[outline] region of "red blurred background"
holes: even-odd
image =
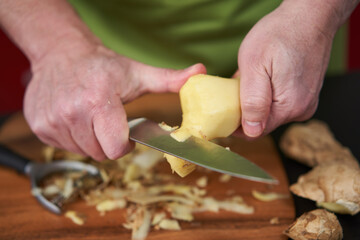
[[[0,29],[0,77],[1,81],[0,88],[0,115],[17,111],[21,109],[25,87],[24,87],[30,76],[30,69],[29,62],[19,49],[10,41],[4,33]],[[360,31],[359,27],[360,21],[360,6],[358,6],[352,14],[349,22],[348,53],[348,59],[347,61],[348,71],[360,70]]]

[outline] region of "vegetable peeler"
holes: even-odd
[[[30,178],[31,184],[32,193],[43,207],[52,212],[56,214],[62,214],[62,206],[61,201],[50,201],[42,195],[41,191],[38,191],[40,182],[47,176],[54,173],[70,171],[84,171],[88,175],[100,178],[100,174],[99,170],[95,167],[91,165],[76,161],[62,160],[49,163],[36,163],[14,152],[3,145],[0,144],[0,165],[8,167],[15,170],[20,173],[26,175]]]

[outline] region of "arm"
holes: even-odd
[[[255,25],[247,35],[240,47],[238,56],[239,72],[241,79],[240,91],[242,111],[242,129],[239,129],[238,134],[250,137],[257,137],[270,132],[279,126],[291,121],[302,121],[311,117],[317,108],[319,94],[328,63],[333,39],[337,30],[347,19],[359,1],[333,0],[329,1],[309,0],[300,1],[292,0],[285,0],[278,8],[262,19]]]
[[[85,24],[81,21],[67,1],[61,0],[49,0],[45,1],[27,0],[13,0],[15,1],[0,0],[0,24],[20,48],[26,55],[32,63],[37,62],[54,47],[61,42],[65,44],[77,44],[81,43],[88,46],[100,44],[100,42],[89,30]]]
[[[0,21],[2,26],[24,52],[30,60],[33,76],[31,81],[26,90],[24,102],[24,114],[32,130],[45,143],[71,151],[90,156],[100,161],[106,157],[113,159],[120,157],[130,150],[132,146],[128,139],[128,126],[123,104],[147,92],[177,92],[182,85],[191,75],[205,72],[204,65],[198,64],[184,70],[176,70],[156,68],[140,63],[119,55],[104,47],[99,39],[92,34],[85,24],[81,21],[68,3],[63,0],[48,0],[44,1],[32,0],[0,0]]]

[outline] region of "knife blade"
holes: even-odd
[[[179,142],[170,136],[170,132],[161,128],[158,123],[152,121],[145,118],[138,118],[133,120],[129,121],[129,127],[130,129],[129,138],[134,141],[160,151],[177,157],[193,163],[200,166],[222,173],[228,174],[237,177],[255,181],[275,184],[279,182],[262,169],[252,162],[241,156],[216,144],[197,137],[191,137],[183,142]]]

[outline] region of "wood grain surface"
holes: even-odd
[[[181,222],[182,231],[174,231],[152,230],[147,239],[166,240],[170,239],[175,240],[185,239],[190,240],[199,240],[266,239],[270,240],[287,239],[282,233],[294,220],[295,212],[292,198],[277,200],[270,202],[262,202],[252,197],[251,192],[254,189],[265,192],[272,191],[289,194],[288,184],[284,169],[272,141],[268,136],[251,142],[232,138],[226,140],[226,144],[235,152],[240,153],[260,166],[279,180],[280,184],[274,186],[240,179],[232,178],[227,184],[218,182],[219,174],[213,172],[209,173],[209,184],[207,188],[208,194],[217,198],[223,198],[231,192],[243,196],[246,202],[255,207],[255,213],[251,215],[244,215],[223,211],[216,213],[204,213],[196,214],[194,222]],[[102,216],[92,207],[80,201],[72,204],[68,208],[87,214],[87,222],[82,226],[76,225],[63,216],[54,215],[40,206],[30,192],[30,183],[27,177],[0,166],[0,239],[120,239],[124,240],[131,239],[131,232],[123,228],[124,210],[115,210]],[[179,124],[181,120],[181,113],[178,96],[173,94],[161,94],[157,95],[147,95],[126,106],[126,111],[130,117],[145,116],[157,121],[165,121],[170,124]],[[35,161],[43,161],[41,151],[43,145],[30,131],[21,113],[11,117],[0,130],[0,141],[21,154]],[[184,179],[178,178],[179,182],[193,183],[195,179],[204,175],[204,171],[197,171]],[[279,224],[270,224],[270,218],[279,217]]]

